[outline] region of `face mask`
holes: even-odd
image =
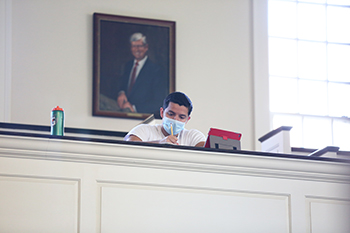
[[[184,129],[185,123],[186,122],[182,122],[168,118],[164,116],[163,119],[163,127],[167,133],[171,135],[171,126],[172,124],[173,131],[173,135],[177,135],[179,133]]]

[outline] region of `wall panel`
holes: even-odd
[[[143,184],[121,183],[116,182],[110,183],[99,182],[101,195],[101,232],[110,232],[114,230],[122,232],[194,232],[231,232],[236,230],[245,229],[245,232],[289,232],[290,219],[289,200],[289,195],[283,195],[276,193],[264,193],[244,192],[236,190],[231,190],[207,189],[195,187],[165,186],[153,184]]]
[[[0,232],[78,232],[80,210],[79,203],[80,203],[79,180],[67,179],[63,179],[52,177],[42,177],[21,175],[17,176],[6,175],[0,174]]]
[[[350,228],[350,199],[344,200],[334,198],[324,197],[306,197],[307,210],[309,214],[308,216],[309,230],[308,232],[321,233],[333,232],[342,233],[348,233]]]

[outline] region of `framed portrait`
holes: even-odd
[[[159,113],[161,107],[164,99],[167,95],[175,90],[175,21],[170,21],[94,13],[93,18],[93,116],[103,116],[125,118],[145,119],[149,117],[153,114],[155,118],[160,118]]]

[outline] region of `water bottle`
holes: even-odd
[[[63,136],[64,132],[64,110],[58,106],[54,108],[53,107],[51,114],[51,135],[54,135]]]

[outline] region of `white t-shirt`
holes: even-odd
[[[144,124],[140,124],[132,129],[127,135],[126,138],[130,135],[134,135],[138,137],[143,141],[147,142],[148,141],[154,141],[163,139],[165,136],[162,132],[161,130],[162,126],[161,124],[152,125]],[[189,129],[191,130],[184,129],[179,133],[178,137],[178,141],[179,145],[190,146],[194,146],[198,144],[200,142],[205,142],[205,138],[204,134],[199,131],[194,129]]]

